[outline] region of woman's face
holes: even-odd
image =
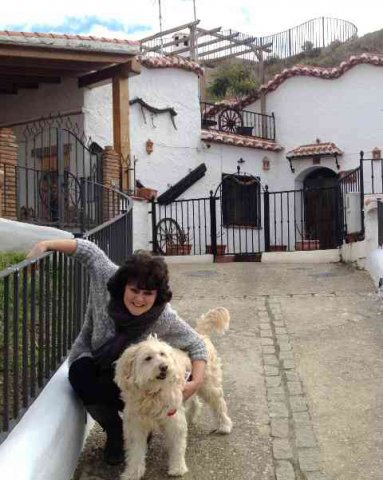
[[[123,298],[125,306],[132,315],[137,316],[141,315],[149,311],[153,306],[156,300],[157,296],[157,290],[142,290],[138,288],[135,284],[127,284],[125,288],[124,296]]]

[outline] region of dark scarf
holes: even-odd
[[[149,329],[158,319],[165,308],[166,304],[155,305],[147,312],[141,315],[137,316],[132,315],[125,306],[122,300],[111,299],[108,306],[108,313],[114,321],[116,334],[103,345],[93,354],[97,364],[99,364],[101,369],[110,368],[113,362],[118,359],[124,350],[145,334]]]

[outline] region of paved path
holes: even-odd
[[[231,311],[232,321],[230,330],[225,337],[217,338],[215,343],[222,357],[225,375],[225,389],[234,426],[232,435],[220,436],[209,433],[212,427],[209,412],[205,412],[202,425],[190,429],[187,456],[189,471],[184,480],[362,480],[383,479],[383,381],[383,333],[380,303],[367,274],[342,265],[267,265],[256,263],[234,263],[209,265],[174,265],[170,267],[174,294],[173,305],[183,317],[192,323],[201,313],[214,306],[223,305]],[[116,480],[121,471],[120,467],[106,467],[100,459],[104,434],[95,428],[90,437],[73,480]],[[156,435],[150,447],[146,479],[157,480],[166,479],[166,460],[160,434]]]

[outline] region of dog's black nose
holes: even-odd
[[[159,368],[161,373],[166,373],[168,369],[168,366],[166,365],[161,365]]]

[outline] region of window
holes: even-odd
[[[260,207],[261,203],[259,178],[246,175],[231,175],[223,174],[222,179],[222,216],[224,226],[235,226],[260,227],[261,223]]]

